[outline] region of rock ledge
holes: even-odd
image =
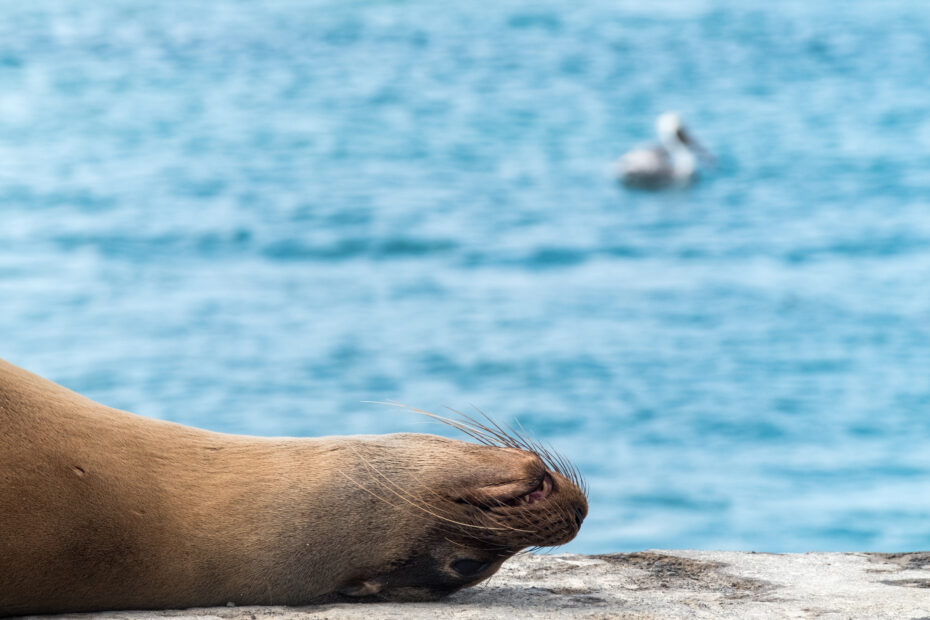
[[[490,581],[437,603],[334,604],[311,607],[235,607],[139,612],[112,612],[94,615],[102,618],[136,620],[159,618],[240,619],[247,620],[417,618],[587,618],[636,619],[719,618],[764,619],[782,618],[930,620],[930,552],[893,554],[859,553],[832,553],[778,554],[702,551],[646,551],[637,553],[597,555],[523,555],[508,561]],[[87,614],[62,617],[87,618]]]

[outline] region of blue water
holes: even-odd
[[[591,515],[568,550],[586,552],[668,547],[774,550],[913,550],[930,546],[930,111],[925,77],[930,69],[930,10],[924,2],[787,1],[543,2],[173,1],[4,2],[0,16],[0,355],[114,407],[222,431],[274,435],[447,430],[395,409],[362,402],[391,399],[428,409],[481,407],[503,422],[518,421],[576,462],[591,486]],[[676,108],[719,161],[694,189],[653,194],[626,191],[611,181],[609,163],[626,148],[651,137],[654,116]]]

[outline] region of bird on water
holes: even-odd
[[[697,180],[700,164],[709,165],[714,162],[713,155],[702,146],[686,129],[679,115],[673,112],[665,112],[656,119],[656,130],[660,143],[651,145],[637,147],[624,154],[616,163],[616,175],[618,180],[627,187],[647,189],[660,189],[670,187],[683,187],[691,184]]]

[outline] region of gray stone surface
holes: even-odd
[[[572,555],[522,555],[506,563],[499,573],[485,584],[463,591],[439,603],[341,604],[310,607],[233,607],[151,612],[112,612],[95,616],[113,619],[138,620],[157,618],[289,619],[452,618],[604,618],[633,619],[722,618],[759,619],[789,618],[930,620],[930,553],[887,554],[837,553],[776,554],[704,551],[650,551],[635,553],[592,556]]]

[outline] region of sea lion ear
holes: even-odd
[[[339,593],[347,596],[356,597],[372,596],[380,592],[382,584],[375,581],[369,580],[367,581],[359,581],[347,584],[339,589]]]

